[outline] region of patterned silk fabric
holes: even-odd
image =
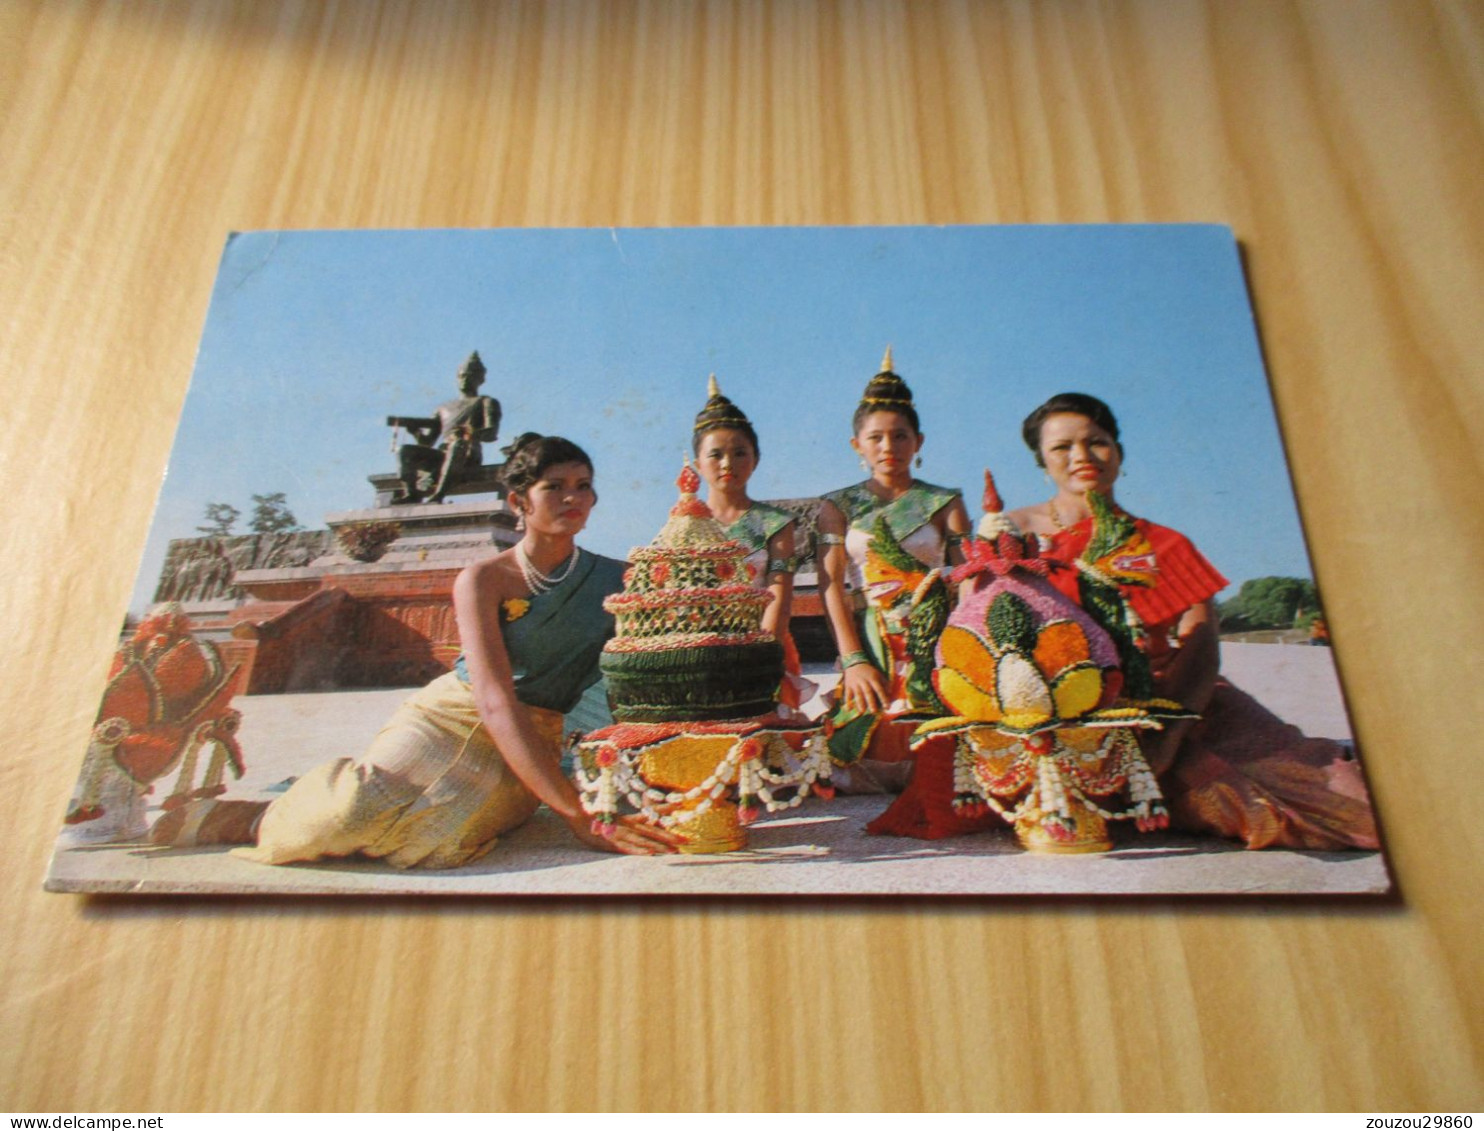
[[[539,804],[506,763],[479,717],[470,688],[452,672],[432,682],[404,703],[359,759],[341,758],[320,766],[300,779],[267,808],[259,827],[257,846],[235,850],[238,855],[263,863],[281,864],[357,854],[382,859],[396,867],[442,869],[459,867],[482,857],[495,846],[498,836],[526,821]],[[540,734],[559,749],[562,736],[562,716],[554,712],[528,708]]]
[[[1221,679],[1201,716],[1184,738],[1173,766],[1161,778],[1174,828],[1235,838],[1253,849],[1274,846],[1313,849],[1378,848],[1379,842],[1374,816],[1358,763],[1340,743],[1308,736],[1279,719],[1249,695]],[[1152,549],[1157,580],[1153,588],[1129,586],[1124,594],[1148,627],[1150,651],[1155,657],[1170,652],[1169,632],[1188,608],[1215,595],[1227,581],[1182,534],[1138,518],[1134,521]],[[1070,562],[1086,547],[1091,531],[1090,519],[1054,536],[1044,554]],[[1054,573],[1052,581],[1070,589],[1071,570]]]
[[[915,481],[908,491],[893,501],[882,502],[862,483],[823,496],[840,508],[849,526],[845,539],[847,588],[865,594],[866,606],[856,614],[861,646],[887,678],[889,704],[881,716],[838,708],[833,717],[834,732],[830,740],[831,756],[843,763],[858,763],[850,777],[868,781],[872,772],[864,761],[903,761],[909,757],[907,742],[915,723],[908,721],[941,713],[938,707],[912,691],[916,670],[907,647],[910,595],[929,569],[945,565],[947,541],[931,520],[962,495],[960,491]],[[872,542],[882,522],[900,550],[922,567],[891,566]]]

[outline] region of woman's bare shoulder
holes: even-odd
[[[1046,503],[1039,503],[1007,512],[1006,517],[1023,533],[1052,533],[1056,529],[1051,521]]]
[[[796,521],[790,521],[774,533],[767,543],[770,551],[782,556],[791,556],[795,545],[795,533]]]
[[[503,598],[520,594],[524,588],[512,549],[498,554],[467,566],[455,579],[455,590],[487,597],[496,596]]]
[[[824,497],[816,516],[816,523],[819,529],[832,533],[839,533],[843,532],[845,525],[844,513],[835,502],[831,501],[828,497]]]

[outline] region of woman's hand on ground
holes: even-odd
[[[581,813],[567,821],[576,838],[589,847],[615,853],[637,855],[650,855],[674,853],[685,840],[677,835],[659,828],[635,816],[621,816],[609,827],[610,835],[593,831],[591,815]]]

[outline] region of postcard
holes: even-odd
[[[228,238],[138,580],[46,883],[60,892],[539,895],[1381,895],[1391,886],[1302,532],[1234,234],[1218,224],[972,227],[254,232]]]

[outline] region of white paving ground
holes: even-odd
[[[144,845],[58,847],[47,886],[53,890],[153,893],[548,895],[954,895],[1379,894],[1390,886],[1378,853],[1248,852],[1229,842],[1168,834],[1123,834],[1112,852],[1093,856],[1045,856],[1023,853],[1009,830],[933,842],[864,835],[864,824],[886,806],[887,798],[844,797],[825,803],[812,798],[796,811],[766,817],[752,828],[749,849],[721,856],[621,857],[585,850],[545,809],[473,866],[447,872],[404,872],[370,861],[272,867],[243,861],[222,848],[162,849]],[[231,797],[273,797],[273,786],[329,758],[357,754],[407,692],[405,690],[244,697],[238,700],[248,771],[230,790]],[[1311,734],[1348,740],[1350,733],[1328,649],[1266,644],[1223,644],[1223,670],[1229,679]]]

